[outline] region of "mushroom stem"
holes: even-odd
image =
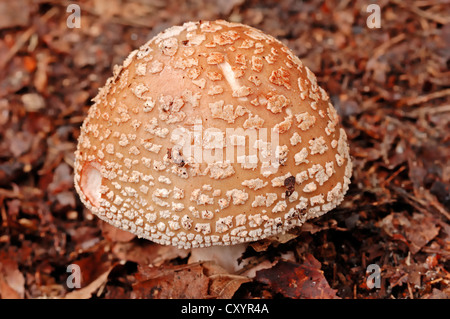
[[[245,266],[245,263],[240,261],[239,259],[245,251],[249,243],[243,243],[241,244],[225,246],[212,246],[204,248],[195,248],[191,249],[191,255],[187,263],[193,263],[203,261],[209,261],[211,260],[226,270],[231,273],[235,273],[240,270]]]

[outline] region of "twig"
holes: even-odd
[[[425,95],[415,97],[407,98],[402,101],[400,101],[400,105],[405,105],[410,106],[427,102],[433,99],[442,98],[440,97],[450,96],[450,88],[435,92]]]
[[[427,11],[422,10],[412,3],[408,2],[409,3],[404,3],[404,1],[398,0],[391,0],[391,2],[407,10],[408,10],[421,17],[444,25],[448,23],[450,23],[450,18],[434,14]]]
[[[3,60],[0,61],[0,69],[4,69],[4,68],[8,63],[17,53],[28,40],[32,35],[35,31],[35,26],[32,26],[29,28],[19,36],[17,40],[14,44],[10,49]]]
[[[402,33],[385,42],[381,45],[377,47],[374,51],[373,56],[369,59],[372,60],[376,60],[383,55],[384,55],[388,48],[402,41],[406,38],[406,34]],[[370,62],[369,60],[367,64],[371,63]]]
[[[412,117],[417,117],[426,114],[431,114],[429,115],[436,114],[450,112],[450,104],[448,104],[444,105],[431,107],[428,107],[422,108],[406,113],[406,115]]]
[[[388,184],[397,176],[406,169],[406,166],[402,166],[388,178],[382,182],[383,187],[384,186]]]
[[[414,4],[418,7],[430,6],[439,5],[447,4],[450,2],[447,0],[445,0],[445,2],[442,0],[415,0]]]

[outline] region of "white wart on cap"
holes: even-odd
[[[169,28],[129,55],[122,66],[115,67],[113,75],[99,92],[81,128],[75,164],[75,186],[84,204],[100,218],[120,228],[158,243],[187,248],[234,244],[256,240],[282,232],[329,211],[341,202],[350,182],[352,166],[345,132],[326,92],[319,86],[313,73],[280,41],[250,26],[218,20],[213,22],[192,22]],[[270,165],[263,161],[251,162],[249,154],[251,148],[263,155],[268,140],[257,140],[251,145],[236,137],[239,128],[248,132],[275,129],[279,139],[274,152],[264,154],[275,156]],[[200,153],[218,159],[208,161],[186,156],[179,147],[180,139],[187,137]],[[240,140],[247,155],[240,158],[213,157],[232,149],[239,155]],[[236,134],[227,134],[231,128]]]

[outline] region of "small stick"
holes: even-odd
[[[403,99],[405,100],[402,102],[408,106],[410,106],[423,103],[435,99],[443,97],[450,95],[450,89],[444,89],[444,90],[433,92],[429,94],[410,98]]]
[[[406,4],[402,1],[398,0],[392,0],[390,1],[406,9],[419,16],[428,20],[432,20],[433,21],[444,25],[448,23],[450,23],[450,19],[449,18],[434,14],[427,11],[421,9],[411,3]]]

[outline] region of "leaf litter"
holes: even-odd
[[[450,29],[445,4],[437,1],[382,1],[382,25],[379,30],[366,27],[366,2],[316,1],[210,1],[206,3],[171,1],[80,0],[83,22],[81,29],[69,29],[66,25],[67,14],[65,4],[53,1],[0,1],[0,298],[238,298],[450,298],[450,264],[450,106]],[[226,270],[213,260],[191,262],[191,251],[161,246],[135,237],[103,223],[82,206],[73,187],[73,157],[80,126],[96,93],[110,75],[114,64],[121,63],[131,50],[140,46],[166,27],[190,20],[205,20],[219,18],[250,24],[277,37],[288,45],[317,76],[319,82],[330,95],[349,137],[354,169],[350,189],[343,203],[332,212],[286,234],[251,243],[235,261],[240,267],[235,271]],[[82,272],[81,289],[67,287],[68,265],[77,264]],[[366,268],[372,264],[379,265],[381,272],[381,288],[368,288]]]

